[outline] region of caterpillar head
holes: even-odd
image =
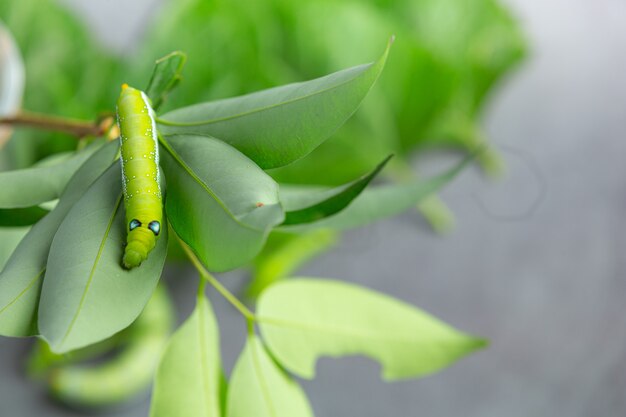
[[[130,269],[138,266],[147,258],[148,254],[155,246],[156,239],[160,233],[161,225],[158,220],[147,221],[143,223],[138,219],[132,219],[128,225],[128,231],[127,244],[123,259],[123,264],[125,268]]]

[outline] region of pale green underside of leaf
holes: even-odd
[[[294,380],[275,364],[266,351],[264,346],[254,335],[250,335],[245,347],[238,360],[232,374],[227,396],[227,417],[313,417],[313,413],[306,397],[300,386]]]
[[[157,372],[152,397],[150,417],[221,417],[221,364],[219,348],[219,331],[217,322],[211,307],[205,296],[200,295],[197,300],[196,308],[192,314],[170,340],[161,360]]]
[[[88,160],[79,169],[69,182],[56,207],[40,221],[31,228],[21,241],[7,262],[0,275],[0,334],[8,336],[28,336],[36,334],[36,315],[42,281],[48,257],[50,246],[59,226],[76,201],[80,199],[95,179],[111,165],[117,152],[118,144],[114,142],[106,145],[99,150]]]
[[[99,146],[93,145],[76,154],[72,157],[54,164],[39,166],[13,171],[0,172],[0,183],[2,187],[0,194],[0,208],[21,208],[33,206],[59,198],[69,180],[76,171],[93,153]]]
[[[389,51],[389,46],[378,61],[344,70],[310,81],[282,86],[239,97],[199,104],[175,110],[162,116],[159,128],[164,135],[187,133],[213,136],[228,143],[242,152],[264,169],[274,168],[286,165],[308,154],[325,140],[354,113],[382,71]]]
[[[51,246],[39,306],[39,330],[54,352],[62,353],[98,342],[118,332],[132,323],[147,303],[159,279],[164,263],[167,245],[167,226],[163,227],[155,248],[140,266],[127,271],[120,265],[127,236],[122,199],[120,166],[116,162],[98,179],[72,208],[59,227]]]
[[[382,219],[394,216],[414,207],[425,198],[438,191],[458,175],[465,167],[470,159],[467,159],[443,174],[424,180],[414,180],[404,183],[389,185],[374,186],[366,189],[359,195],[344,209],[336,214],[315,222],[299,225],[287,225],[281,226],[277,229],[295,233],[322,228],[327,228],[337,230],[343,230],[361,227]],[[318,193],[324,192],[319,187],[291,186],[281,190],[281,198],[288,200],[297,199],[306,194],[307,188]]]
[[[399,300],[358,286],[337,281],[313,279],[296,279],[275,284],[262,293],[258,305],[259,324],[265,341],[274,356],[285,368],[304,378],[314,378],[316,360],[322,356],[340,357],[350,355],[364,355],[380,362],[382,366],[382,377],[391,380],[423,376],[438,371],[471,352],[486,345],[484,341],[464,334],[418,309]]]
[[[161,161],[169,187],[166,202],[167,216],[178,236],[189,245],[209,270],[221,271],[238,267],[252,259],[260,250],[270,229],[283,221],[284,214],[278,200],[278,184],[242,153],[221,141],[208,137],[180,135],[167,138],[169,146],[162,146]]]

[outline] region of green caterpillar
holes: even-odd
[[[127,230],[127,242],[122,262],[125,268],[129,269],[139,266],[147,257],[150,251],[154,248],[160,232],[163,213],[158,164],[159,162],[157,133],[154,113],[149,98],[141,91],[124,84],[117,105],[118,126],[120,130],[122,181]]]

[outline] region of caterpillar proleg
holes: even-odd
[[[150,251],[154,248],[161,229],[163,210],[158,165],[159,161],[157,132],[154,113],[149,98],[141,91],[124,84],[117,105],[117,112],[118,124],[120,130],[122,183],[126,215],[127,241],[122,262],[125,268],[129,269],[139,266],[147,257]]]

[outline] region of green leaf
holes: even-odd
[[[399,214],[413,207],[421,201],[439,190],[457,176],[473,158],[468,158],[443,174],[424,180],[414,180],[404,183],[371,187],[366,189],[345,209],[334,215],[315,222],[299,225],[291,225],[281,226],[279,230],[287,231],[296,233],[319,228],[328,228],[336,230],[343,230],[361,227],[379,220]],[[293,187],[288,191],[294,195],[301,195],[307,191],[307,186]],[[319,191],[319,186],[312,189]]]
[[[51,243],[59,226],[76,201],[80,199],[95,179],[110,166],[116,155],[118,148],[118,141],[107,144],[101,148],[83,164],[69,182],[56,207],[40,221],[34,225],[18,245],[0,274],[0,334],[7,336],[27,336],[36,334],[36,314],[42,280],[44,273]],[[86,230],[92,230],[89,226]]]
[[[385,295],[358,286],[337,281],[313,279],[300,279],[285,281],[272,286],[261,295],[258,306],[259,325],[269,348],[277,360],[289,370],[304,378],[314,378],[316,361],[321,355],[334,357],[361,354],[381,362],[383,378],[390,380],[422,376],[435,372],[473,351],[484,346],[484,341],[464,334],[410,305]]]
[[[219,349],[219,331],[217,322],[211,307],[205,295],[198,295],[196,308],[192,314],[170,340],[159,365],[154,385],[150,413],[150,417],[221,417],[221,363]]]
[[[207,136],[171,136],[160,154],[162,164],[169,187],[166,202],[166,209],[169,221],[179,237],[192,248],[198,257],[209,270],[222,271],[241,266],[250,260],[260,251],[270,229],[283,221],[284,214],[278,200],[278,186],[268,175],[244,155],[222,141]]]
[[[9,209],[0,209],[0,227],[12,227],[29,226],[41,220],[50,211],[38,206],[32,206],[32,207]]]
[[[250,335],[245,347],[234,368],[228,392],[226,417],[312,417],[313,413],[306,397],[299,385],[274,363],[262,344],[255,335]]]
[[[316,193],[293,193],[290,195],[281,190],[281,201],[286,212],[286,216],[283,225],[290,225],[306,223],[317,221],[337,213],[349,205],[367,186],[378,174],[384,167],[391,157],[390,155],[371,172],[352,182],[332,189]]]
[[[180,51],[174,51],[156,61],[153,73],[145,92],[152,101],[152,107],[156,110],[164,101],[171,90],[180,82],[182,70],[186,61],[186,54]]]
[[[382,71],[389,51],[389,45],[381,58],[376,62],[351,68],[317,79],[270,89],[239,97],[199,104],[175,110],[164,115],[158,120],[160,132],[167,135],[184,133],[189,134],[210,135],[226,142],[239,150],[264,169],[273,168],[286,165],[308,154],[325,140],[354,113]]]
[[[160,277],[165,258],[167,245],[167,228],[165,224],[154,249],[140,267],[127,270],[120,266],[127,234],[122,199],[120,167],[116,162],[98,179],[72,208],[59,227],[51,246],[39,306],[39,330],[54,352],[62,353],[98,342],[125,328],[133,322],[147,303]]]
[[[0,270],[2,269],[13,252],[23,237],[24,237],[30,228],[21,227],[19,228],[0,228]]]
[[[47,374],[47,379],[51,395],[56,399],[77,408],[100,408],[128,401],[147,390],[151,385],[161,354],[169,336],[173,322],[173,309],[166,290],[161,286],[156,289],[147,305],[135,322],[123,333],[123,337],[99,355],[108,353],[104,361],[84,362],[79,364],[67,363],[57,366]],[[57,355],[58,360],[80,359],[75,357],[91,353],[88,348],[74,352],[70,355]]]
[[[76,171],[93,153],[97,148],[96,144],[76,153],[73,157],[61,162],[51,165],[38,166],[19,170],[0,172],[0,181],[2,188],[0,195],[0,208],[22,208],[36,205],[59,198],[69,180]]]

